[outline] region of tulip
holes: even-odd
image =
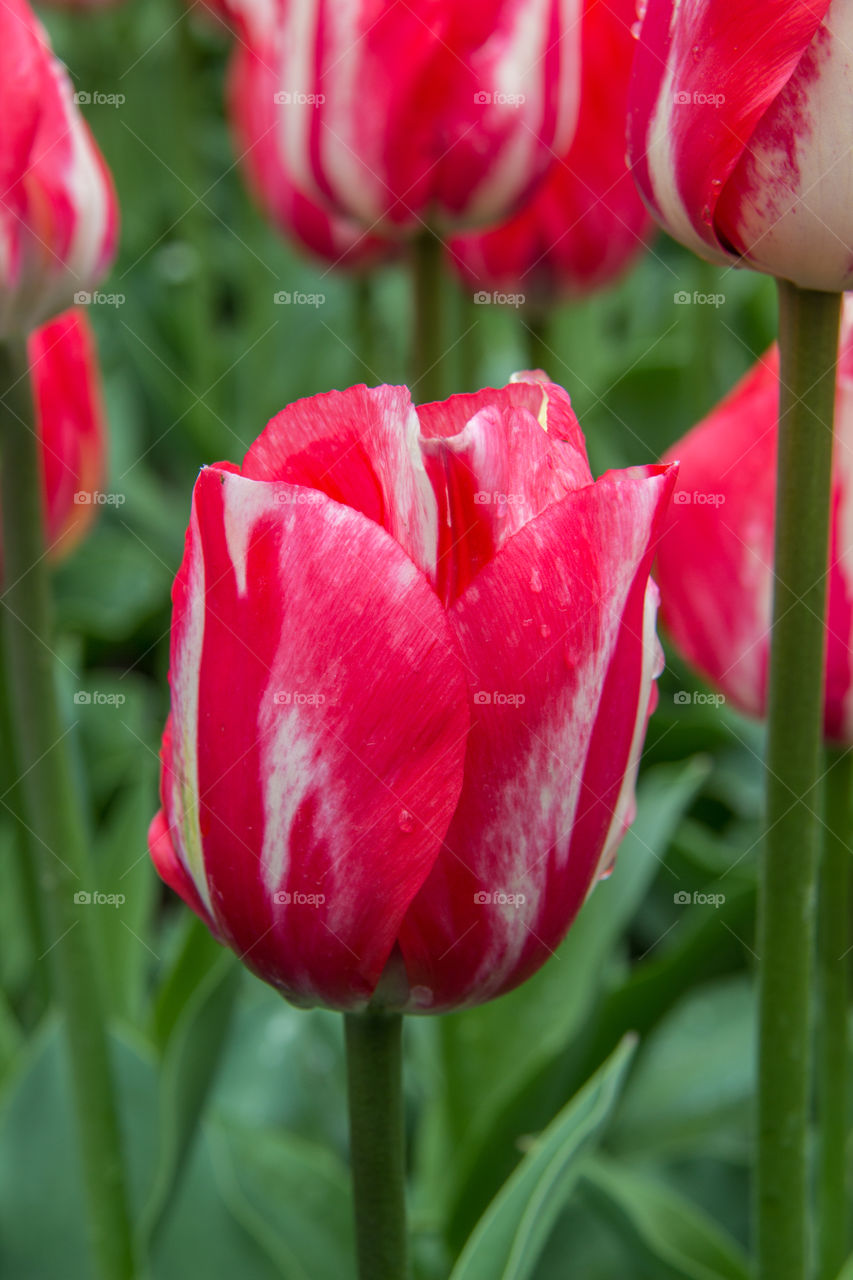
[[[438,0],[417,7],[399,0],[383,5],[283,1],[281,43],[276,65],[279,96],[276,141],[296,185],[311,197],[364,224],[407,234],[432,226],[474,225],[504,217],[527,195],[570,141],[577,114],[581,0],[499,0],[491,4]]]
[[[229,71],[229,110],[236,151],[245,168],[249,183],[260,205],[285,235],[310,254],[333,266],[365,269],[388,257],[394,248],[393,243],[364,231],[358,224],[335,215],[299,190],[288,171],[276,137],[281,108],[276,99],[278,81],[275,66],[279,32],[272,23],[258,19],[234,46]]]
[[[709,415],[668,451],[666,458],[680,461],[679,481],[659,549],[658,573],[662,594],[662,616],[674,644],[687,660],[739,709],[759,717],[766,712],[776,492],[777,416],[779,389],[779,354],[775,344]],[[853,300],[847,300],[843,315],[836,394],[836,414],[828,578],[829,602],[824,728],[827,740],[853,745],[853,673],[850,656],[853,640],[848,531],[853,513]]]
[[[630,98],[629,151],[637,184],[652,213],[674,237],[710,261],[747,265],[813,290],[840,291],[853,284],[853,224],[849,52],[853,37],[853,13],[844,0],[773,0],[737,5],[721,0],[678,6],[671,0],[648,0],[640,30]]]
[[[405,387],[354,388],[296,402],[272,420],[239,467],[225,463],[203,469],[195,487],[185,553],[173,590],[171,709],[162,750],[161,808],[149,831],[151,853],[160,875],[253,970],[295,1003],[358,1011],[374,999],[387,1009],[428,1013],[481,1002],[511,988],[537,969],[559,943],[595,880],[608,869],[634,808],[634,778],[661,655],[655,632],[657,590],[648,577],[659,523],[674,481],[673,467],[643,467],[607,474],[593,484],[579,427],[565,392],[539,375],[519,375],[510,385],[415,408]]]
[[[69,305],[77,292],[90,290],[106,270],[114,251],[117,229],[117,211],[109,172],[73,100],[73,91],[65,70],[52,53],[42,27],[23,0],[9,0],[0,9],[0,113],[4,121],[0,160],[0,181],[4,195],[0,207],[0,339],[26,332]]]
[[[84,311],[72,308],[32,333],[27,341],[36,413],[36,427],[41,449],[47,544],[53,557],[64,556],[82,539],[97,512],[97,496],[104,482],[106,429],[94,335]]]
[[[650,224],[625,162],[625,123],[629,79],[635,46],[630,30],[635,11],[635,0],[586,0],[583,19],[580,111],[575,136],[565,156],[552,169],[520,213],[494,229],[456,237],[449,246],[456,266],[473,288],[520,293],[534,306],[548,306],[564,296],[579,296],[601,287],[617,277],[644,247]]]

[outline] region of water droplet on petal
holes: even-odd
[[[537,594],[542,593],[542,581],[538,569],[534,568],[531,574],[530,583],[530,587],[531,591]]]
[[[540,634],[543,639],[548,639],[551,634],[551,627],[547,624],[543,623],[540,627]]]
[[[697,63],[700,61],[701,55],[701,51],[700,46],[697,44],[692,47],[691,52],[694,62]]]
[[[404,809],[400,813],[398,819],[398,825],[401,831],[407,833],[412,831],[414,827],[414,820],[413,816],[409,811]]]
[[[521,620],[524,627],[529,627],[533,622],[533,618],[525,618]]]

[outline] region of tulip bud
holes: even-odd
[[[65,557],[81,539],[97,513],[104,477],[106,435],[97,354],[91,328],[84,312],[69,310],[30,334],[27,345],[40,455],[47,555],[54,561]]]
[[[515,294],[534,306],[550,305],[565,296],[581,295],[610,283],[644,247],[651,222],[639,198],[625,159],[625,124],[629,78],[636,44],[630,35],[636,0],[585,0],[583,25],[580,108],[575,136],[566,155],[557,162],[518,214],[495,228],[454,238],[450,245],[452,262],[472,287]]]
[[[853,284],[853,224],[849,62],[853,33],[853,12],[845,0],[732,5],[728,0],[705,0],[697,5],[676,7],[671,0],[648,0],[641,26],[630,97],[629,150],[636,181],[653,214],[675,238],[711,261],[749,266],[814,290],[841,291]]]
[[[395,243],[370,234],[356,223],[333,214],[297,189],[289,172],[277,137],[282,115],[277,100],[276,50],[279,33],[271,24],[258,22],[234,47],[229,70],[229,111],[236,152],[245,168],[249,182],[261,206],[284,234],[301,248],[333,266],[365,269],[382,261],[396,251]]]
[[[661,656],[655,633],[657,591],[648,576],[657,530],[675,478],[673,468],[648,467],[609,473],[593,484],[581,433],[565,391],[533,374],[510,385],[415,408],[405,387],[354,388],[294,403],[274,418],[238,467],[223,463],[203,470],[196,484],[184,558],[173,591],[170,716],[163,742],[162,807],[149,832],[151,854],[162,877],[254,971],[296,1003],[359,1010],[376,996],[389,1007],[432,1013],[483,1001],[511,988],[537,969],[558,945],[596,878],[608,867],[633,810],[634,778]]]
[[[505,217],[524,199],[571,140],[577,115],[581,0],[496,0],[491,4],[460,4],[458,0],[433,0],[417,7],[400,0],[379,6],[367,3],[333,4],[327,0],[283,1],[281,40],[276,63],[278,123],[276,138],[285,166],[300,191],[368,227],[411,234],[429,224],[440,228],[479,224]]]
[[[763,716],[766,707],[772,610],[779,360],[775,345],[707,417],[666,454],[680,462],[679,482],[665,525],[657,559],[664,622],[675,646],[694,667],[742,711]],[[836,398],[836,429],[831,506],[825,736],[831,741],[853,745],[853,667],[853,617],[849,539],[853,510],[853,302],[847,300],[843,314]]]
[[[50,49],[46,35],[24,0],[9,0],[0,9],[0,114],[5,122],[0,147],[0,179],[4,193],[0,216],[0,339],[12,333],[24,333],[69,304],[78,292],[90,290],[99,280],[113,257],[117,230],[117,212],[110,174],[75,104],[69,77]]]

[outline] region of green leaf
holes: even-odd
[[[853,1253],[851,1253],[838,1276],[837,1280],[853,1280]]]
[[[665,1264],[684,1280],[749,1280],[749,1261],[742,1248],[699,1208],[674,1190],[646,1176],[599,1156],[593,1156],[583,1165],[583,1177],[616,1212],[615,1218],[621,1230],[625,1230],[659,1261]]]
[[[125,637],[168,600],[171,578],[170,568],[127,531],[100,522],[87,539],[59,569],[56,575],[57,612],[60,626],[102,639],[117,640]]]
[[[699,1149],[737,1158],[743,1151],[755,1085],[754,990],[750,980],[739,978],[709,985],[689,993],[643,1044],[636,1066],[611,1126],[610,1143],[620,1152],[689,1150],[694,1155]]]
[[[142,1218],[139,1234],[144,1241],[153,1237],[161,1225],[180,1177],[212,1084],[221,1061],[235,1000],[241,984],[242,971],[236,959],[226,952],[197,987],[175,1024],[164,1054],[160,1083],[159,1122],[160,1144],[156,1179]]]
[[[211,1127],[215,1163],[223,1196],[234,1216],[275,1262],[281,1280],[355,1280],[351,1192],[348,1175],[342,1163],[326,1148],[282,1132],[218,1124]]]
[[[31,1042],[5,1089],[0,1114],[0,1274],[20,1280],[46,1280],[57,1276],[65,1280],[91,1280],[92,1268],[86,1235],[86,1217],[77,1125],[70,1092],[70,1069],[60,1023],[50,1018]],[[111,1042],[123,1140],[129,1171],[131,1206],[138,1206],[150,1184],[155,1162],[156,1132],[151,1122],[156,1103],[156,1078],[152,1063],[136,1043],[116,1035]]]
[[[531,1275],[549,1234],[578,1177],[583,1154],[598,1140],[618,1097],[636,1042],[628,1038],[543,1132],[484,1214],[468,1241],[452,1273],[451,1280],[524,1280]]]
[[[200,985],[222,957],[222,946],[214,939],[209,930],[194,914],[182,910],[181,934],[174,957],[160,985],[154,1007],[151,1030],[158,1049],[163,1053],[185,1008]]]

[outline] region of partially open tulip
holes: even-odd
[[[228,104],[236,151],[245,169],[250,184],[261,206],[280,230],[299,247],[335,267],[367,268],[390,256],[396,249],[395,243],[370,234],[357,224],[332,213],[296,188],[277,138],[281,107],[276,101],[278,82],[275,53],[282,31],[274,23],[256,21],[235,44],[230,63]]]
[[[636,181],[653,214],[674,237],[704,257],[719,262],[739,262],[811,289],[837,291],[853,284],[853,154],[851,128],[853,10],[846,0],[773,0],[739,4],[718,0],[679,5],[673,0],[648,0],[640,31],[631,92],[629,146]]]
[[[296,1003],[358,1010],[374,997],[388,1008],[432,1012],[482,1001],[509,989],[537,969],[559,942],[633,816],[633,785],[660,656],[655,630],[657,592],[648,575],[659,524],[674,481],[673,468],[649,467],[609,473],[593,484],[582,436],[565,391],[534,374],[506,386],[414,408],[405,387],[354,388],[295,403],[274,418],[238,467],[223,463],[203,470],[195,487],[184,558],[172,592],[171,713],[163,743],[162,806],[148,837],[158,872],[250,967]]]
[[[519,214],[492,230],[455,237],[450,244],[452,262],[475,290],[485,289],[524,294],[526,301],[539,306],[599,288],[616,278],[644,247],[651,222],[639,197],[625,160],[625,127],[628,87],[635,46],[631,31],[636,9],[635,0],[584,0],[580,109],[575,136],[567,153],[552,169]]]
[[[766,706],[773,580],[779,356],[775,345],[707,417],[666,455],[680,461],[679,481],[659,549],[658,574],[662,596],[662,615],[673,642],[693,666],[740,709],[761,716]],[[845,302],[838,369],[828,582],[829,597],[825,734],[831,740],[853,745],[853,557],[850,534],[853,523],[853,302]]]
[[[578,110],[581,0],[464,0],[434,0],[418,6],[399,0],[380,5],[360,0],[344,5],[325,0],[282,0],[282,39],[277,65],[277,141],[298,189],[367,226],[412,233],[430,226],[455,227],[494,221],[509,214],[570,143]]]
[[[98,510],[98,499],[104,485],[106,432],[98,361],[93,334],[85,313],[73,308],[31,333],[27,346],[41,465],[47,555],[54,561],[64,556],[81,540]]]
[[[46,35],[24,0],[5,0],[0,9],[0,174],[0,339],[12,333],[24,333],[70,304],[78,291],[89,291],[98,281],[111,261],[117,233],[117,213],[111,180],[101,156],[75,103],[69,77],[50,49]]]

